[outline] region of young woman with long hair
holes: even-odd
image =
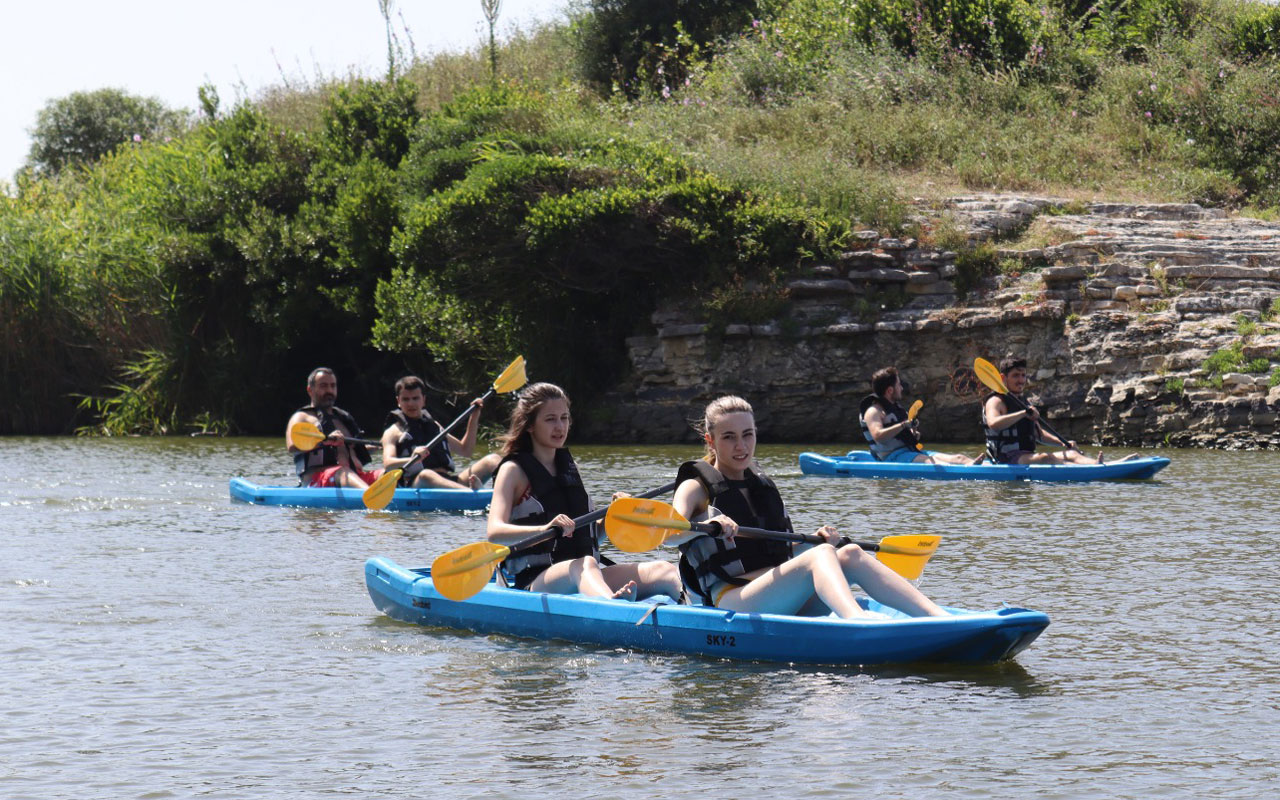
[[[753,409],[743,398],[729,395],[718,398],[706,407],[700,426],[707,452],[704,459],[681,465],[673,506],[686,518],[720,523],[720,536],[692,533],[667,541],[681,546],[680,572],[688,592],[701,598],[704,604],[746,612],[823,615],[833,611],[841,618],[873,617],[857,603],[849,585],[854,582],[875,600],[914,616],[944,616],[946,612],[926,597],[912,584],[854,544],[840,545],[840,534],[831,526],[822,526],[815,532],[826,541],[819,545],[797,545],[738,533],[739,526],[791,532],[791,523],[776,486],[755,463],[756,431]]]
[[[503,564],[504,571],[512,577],[516,588],[555,593],[580,593],[591,596],[631,599],[662,593],[678,599],[681,587],[676,565],[665,561],[614,564],[602,563],[594,525],[576,529],[572,520],[592,511],[577,466],[565,445],[571,422],[569,398],[560,387],[549,383],[534,383],[521,392],[507,432],[500,440],[502,460],[497,472],[487,526],[488,540],[507,545],[554,525],[564,532],[552,540],[512,553]]]

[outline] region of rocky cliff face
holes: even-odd
[[[911,385],[911,397],[924,400],[923,435],[930,441],[979,442],[978,408],[984,390],[970,371],[976,355],[996,361],[1008,352],[1026,356],[1034,379],[1028,393],[1058,430],[1082,443],[1235,447],[1279,447],[1280,372],[1280,226],[1191,205],[1072,204],[1057,198],[976,196],[955,198],[921,217],[923,226],[936,225],[943,216],[973,243],[994,242],[1034,226],[1021,240],[1044,239],[1043,247],[998,250],[987,244],[989,276],[978,275],[972,259],[869,232],[860,234],[858,248],[789,281],[790,310],[785,317],[762,324],[731,323],[713,328],[693,305],[670,305],[653,314],[654,333],[628,340],[635,379],[607,403],[611,415],[590,420],[584,433],[595,438],[648,443],[693,439],[688,423],[711,398],[730,391],[750,399],[766,440],[860,443],[857,403],[869,390],[869,375],[882,366],[897,365]]]

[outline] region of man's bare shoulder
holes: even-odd
[[[317,425],[319,421],[317,417],[307,412],[300,410],[293,413],[287,424],[290,427],[298,422],[303,421],[310,422]]]

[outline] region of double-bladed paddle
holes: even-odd
[[[302,452],[307,452],[324,443],[328,436],[315,425],[308,421],[302,420],[291,426],[290,432],[294,446]],[[343,439],[345,443],[377,447],[381,447],[381,442],[377,441],[347,437]]]
[[[449,600],[462,601],[479,592],[491,579],[497,564],[513,552],[535,546],[557,536],[570,533],[552,525],[544,530],[509,545],[500,545],[489,541],[472,543],[447,552],[436,558],[431,565],[431,577],[436,590]],[[608,508],[595,511],[574,519],[574,530],[604,518],[613,504]],[[633,499],[651,498],[673,490],[676,486],[675,482],[641,493]]]
[[[362,498],[366,508],[377,510],[384,508],[390,503],[399,481],[405,470],[422,457],[420,453],[428,451],[454,428],[476,411],[477,406],[472,404],[461,414],[427,443],[421,452],[416,454],[402,466],[388,470],[363,492]],[[509,393],[522,388],[527,381],[523,356],[518,356],[494,381],[492,385],[481,397],[481,401],[487,400],[496,393]]]
[[[1011,398],[1025,410],[1031,409],[1030,404],[1009,392],[997,367],[985,359],[979,357],[974,360],[974,371],[981,382],[994,392]],[[1041,417],[1035,422],[1046,431],[1059,439],[1067,449],[1081,452],[1078,447],[1071,445],[1067,439],[1060,434]]]
[[[689,530],[718,536],[721,527],[716,523],[690,522],[669,504],[655,500],[630,497],[617,500],[612,503],[605,518],[605,528],[610,541],[620,550],[631,553],[645,552],[662,545],[668,537]],[[879,543],[852,542],[864,550],[874,552],[885,565],[909,580],[919,579],[926,563],[939,546],[940,537],[936,535],[897,535],[884,537]],[[821,544],[827,540],[815,534],[801,534],[740,526],[739,533],[785,541]]]

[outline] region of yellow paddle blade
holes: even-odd
[[[313,449],[326,439],[327,435],[312,423],[304,420],[296,423],[290,428],[290,432],[294,446],[300,451],[307,452]]]
[[[909,580],[919,579],[928,560],[938,548],[941,536],[933,535],[896,535],[885,537],[879,541],[880,549],[877,553],[878,559],[891,569]]]
[[[909,420],[915,420],[923,406],[923,401],[918,399],[909,408],[907,416]]]
[[[519,356],[494,380],[493,389],[498,393],[508,393],[522,388],[527,382],[523,356]]]
[[[631,553],[647,552],[659,546],[673,533],[689,530],[690,523],[670,505],[660,501],[635,497],[624,497],[611,503],[605,518],[605,530],[611,542],[621,551]]]
[[[1007,394],[1008,391],[998,370],[991,362],[979,357],[974,360],[974,372],[983,384],[993,391],[1002,394]]]
[[[366,508],[373,510],[380,510],[386,507],[392,500],[403,470],[396,468],[387,471],[363,492],[362,499]]]
[[[498,562],[502,561],[510,552],[509,548],[489,542],[476,542],[450,551],[436,558],[431,567],[433,584],[438,592],[450,600],[462,601],[478,593],[490,580]]]

